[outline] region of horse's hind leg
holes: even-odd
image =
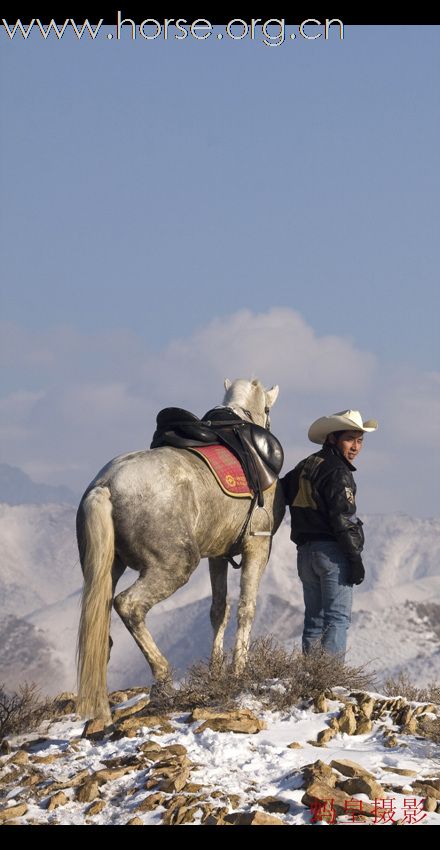
[[[119,594],[114,601],[114,606],[129,631],[138,645],[149,664],[155,680],[164,681],[169,677],[169,663],[165,657],[160,651],[144,622],[147,613],[154,605],[170,596],[188,581],[191,574],[199,562],[199,557],[194,557],[188,564],[188,553],[184,552],[179,562],[167,563],[166,572],[162,564],[154,564],[145,569],[133,585]],[[182,562],[186,562],[186,566],[182,570]]]
[[[227,577],[228,563],[226,559],[222,558],[209,558],[209,565],[210,575],[212,590],[212,602],[210,612],[210,619],[214,634],[210,665],[212,671],[219,669],[223,661],[223,646],[225,630],[229,619],[230,611],[230,607],[227,597]]]

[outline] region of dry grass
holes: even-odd
[[[405,673],[400,673],[397,677],[388,679],[385,684],[384,689],[387,696],[401,696],[405,698],[409,701],[414,701],[422,703],[432,703],[436,708],[438,713],[440,709],[440,684],[437,682],[432,682],[422,688],[415,685]],[[438,744],[440,743],[440,717],[432,718],[422,718],[419,723],[418,728],[418,733]]]
[[[220,706],[224,708],[231,704],[242,694],[249,691],[269,709],[286,709],[301,701],[310,700],[319,694],[336,686],[341,686],[351,689],[361,690],[373,686],[372,678],[363,667],[350,667],[336,657],[318,649],[305,656],[298,650],[289,652],[277,643],[271,635],[254,640],[250,648],[248,663],[242,675],[236,678],[232,671],[232,658],[228,656],[220,670],[210,670],[208,663],[200,662],[192,666],[173,699],[173,709],[188,710],[198,706]]]
[[[3,685],[0,685],[0,740],[6,736],[19,734],[33,730],[44,720],[49,720],[53,718],[52,706],[53,700],[41,697],[39,689],[35,683],[25,683],[20,685],[17,692],[7,693]]]
[[[425,702],[431,702],[436,705],[440,705],[440,684],[437,682],[432,682],[422,688],[415,685],[410,679],[406,673],[401,673],[397,676],[388,678],[384,685],[384,691],[387,696],[401,696],[410,701]]]

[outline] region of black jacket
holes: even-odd
[[[356,516],[356,506],[355,502],[356,486],[351,472],[356,470],[335,446],[325,445],[320,451],[303,460],[282,479],[286,502],[289,506],[291,515],[291,538],[298,546],[310,540],[336,540],[354,567],[357,564],[363,573],[361,554],[364,543],[362,523]]]

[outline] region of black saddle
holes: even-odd
[[[190,412],[183,409],[171,407],[161,410],[157,416],[157,426],[150,448],[154,449],[163,446],[173,446],[177,448],[190,448],[207,445],[224,445],[232,451],[241,463],[250,489],[256,494],[260,507],[264,504],[263,492],[275,481],[282,467],[284,456],[281,444],[271,432],[253,423],[240,419],[234,411],[229,408],[215,408],[207,412],[202,420]]]

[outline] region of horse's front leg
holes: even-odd
[[[246,665],[250,640],[251,631],[255,615],[257,595],[261,578],[269,557],[269,545],[265,545],[260,542],[257,547],[250,547],[243,554],[241,573],[240,596],[238,610],[238,620],[233,659],[233,671],[235,675],[240,675]]]
[[[230,612],[230,605],[227,599],[227,577],[228,563],[226,559],[222,558],[209,558],[209,565],[212,593],[212,602],[210,612],[210,618],[213,631],[213,643],[210,663],[211,671],[215,671],[221,668],[224,655],[223,651],[224,635],[229,618]]]

